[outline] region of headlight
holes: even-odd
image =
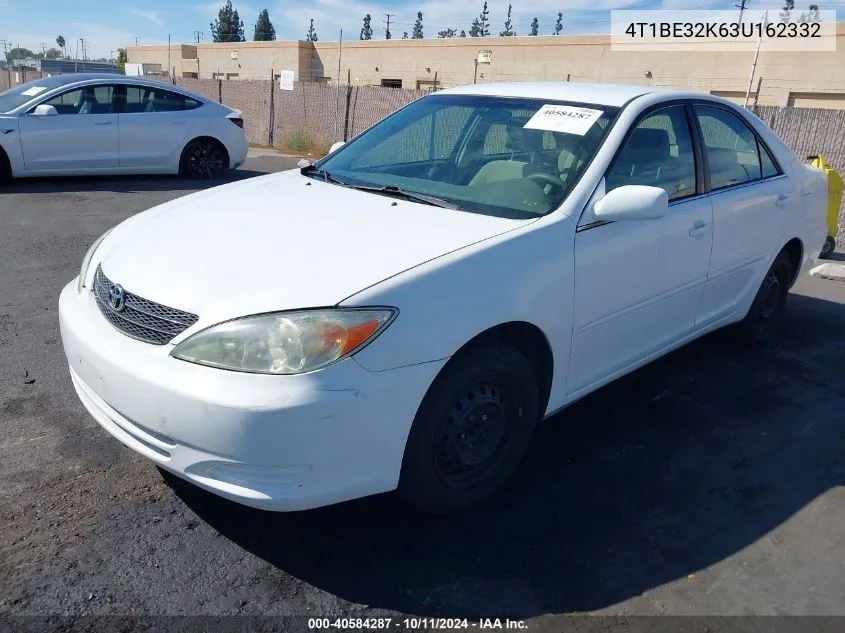
[[[304,373],[325,367],[353,353],[374,339],[391,321],[398,311],[392,308],[350,308],[346,309],[325,309],[274,313],[237,319],[216,325],[197,333],[176,346],[170,354],[175,358],[204,365],[238,371],[279,375]]]
[[[104,239],[108,236],[112,229],[109,229],[94,242],[90,247],[83,258],[77,282],[77,288],[79,294],[85,286],[85,282],[92,259],[97,249]]]

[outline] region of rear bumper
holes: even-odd
[[[78,293],[73,282],[64,288],[59,304],[61,334],[73,384],[83,405],[101,426],[123,444],[171,472],[221,496],[254,507],[273,510],[296,510],[317,507],[394,489],[398,483],[405,442],[420,401],[443,362],[431,363],[382,372],[366,371],[352,357],[322,371],[296,376],[271,376],[239,373],[200,366],[169,357],[172,345],[158,347],[130,339],[112,327],[99,312],[89,291]]]

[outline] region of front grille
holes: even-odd
[[[125,291],[125,302],[122,310],[117,311],[109,306],[109,293],[113,283],[103,273],[99,266],[94,277],[94,292],[98,308],[105,318],[116,328],[128,336],[150,344],[163,345],[198,321],[198,316],[159,304]]]

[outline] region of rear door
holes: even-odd
[[[772,258],[782,246],[781,239],[786,225],[787,213],[801,204],[800,198],[763,143],[741,117],[724,106],[699,104],[694,107],[696,120],[701,134],[708,172],[714,220],[712,254],[708,278],[696,322],[696,328],[705,327],[736,310],[759,286]]]
[[[120,115],[120,166],[125,168],[140,167],[162,167],[170,161],[179,160],[175,155],[182,147],[195,123],[196,110],[203,105],[200,101],[163,88],[138,85],[127,85],[122,87]]]
[[[119,164],[119,121],[115,109],[115,84],[102,84],[73,89],[39,103],[54,106],[58,116],[34,116],[26,114],[20,116],[20,135],[25,168],[29,173],[62,171],[84,173],[117,168]]]

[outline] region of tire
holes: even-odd
[[[794,272],[793,265],[789,256],[785,251],[781,251],[766,274],[764,278],[746,317],[734,327],[734,339],[741,343],[755,343],[765,340],[770,333],[773,325],[782,312],[786,303]]]
[[[199,180],[214,180],[219,178],[228,167],[228,160],[225,149],[220,143],[212,139],[200,138],[190,142],[183,151],[180,163],[180,173],[184,176]]]
[[[829,258],[832,253],[834,252],[836,244],[834,238],[830,236],[827,236],[824,244],[820,253],[820,258]]]
[[[11,181],[11,177],[12,175],[10,162],[4,150],[0,147],[0,183]]]
[[[432,384],[423,400],[413,423],[404,454],[399,483],[399,494],[416,509],[431,514],[444,514],[469,508],[493,495],[511,475],[525,454],[539,417],[539,390],[533,365],[517,350],[508,344],[496,344],[469,351],[453,358]]]

